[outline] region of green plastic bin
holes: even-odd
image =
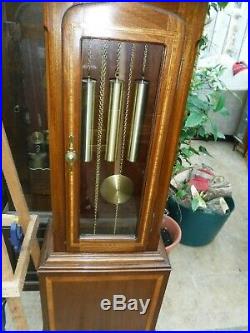
[[[235,206],[233,198],[225,198],[230,210],[227,214],[223,215],[214,213],[207,213],[199,209],[197,211],[193,212],[191,208],[187,208],[182,205],[176,201],[173,197],[170,197],[168,201],[167,207],[172,218],[175,219],[180,226],[182,231],[181,243],[185,245],[192,246],[203,246],[209,244],[216,236],[227,220],[233,210]]]

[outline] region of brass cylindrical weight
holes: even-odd
[[[93,136],[94,132],[93,130],[94,124],[95,102],[95,98],[96,80],[89,78],[82,80],[82,106],[83,104],[82,113],[82,142],[81,146],[82,154],[81,154],[83,162],[90,162],[92,159],[92,154]]]
[[[110,80],[110,88],[109,105],[108,122],[107,126],[106,145],[105,159],[109,162],[113,162],[116,160],[119,140],[119,136],[120,122],[122,110],[123,98],[124,85],[124,81],[121,80],[117,78]]]
[[[135,162],[137,158],[138,154],[139,141],[143,118],[144,113],[147,99],[149,82],[145,80],[141,79],[136,81],[135,95],[131,125],[127,158],[130,162]]]

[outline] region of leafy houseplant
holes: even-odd
[[[224,116],[228,116],[228,112],[225,106],[225,97],[222,91],[225,87],[220,78],[224,69],[220,64],[213,67],[196,69],[193,75],[187,100],[186,109],[183,126],[180,134],[180,138],[177,156],[173,171],[173,177],[192,165],[191,158],[194,155],[206,154],[210,155],[206,148],[202,144],[198,148],[193,146],[192,140],[196,138],[201,139],[207,139],[211,137],[215,140],[225,137],[219,130],[213,119],[214,113],[219,113]],[[208,244],[217,234],[227,219],[230,213],[234,208],[234,203],[232,199],[227,202],[230,210],[227,214],[223,215],[202,211],[206,206],[203,192],[198,192],[195,188],[195,196],[190,185],[185,182],[174,191],[170,191],[170,196],[168,202],[168,209],[172,217],[179,223],[182,231],[182,237],[181,242],[187,245],[198,246]],[[201,39],[199,51],[206,48],[208,40],[206,36]],[[209,9],[213,8],[219,10],[225,7],[227,3],[222,3],[222,6],[217,5],[221,3],[211,3]],[[181,204],[186,200],[191,204],[188,207]]]
[[[191,157],[196,154],[196,155],[205,154],[210,155],[206,148],[202,144],[196,149],[192,144],[192,140],[195,138],[208,139],[209,137],[213,137],[215,141],[219,138],[225,138],[223,134],[219,131],[217,126],[212,117],[213,113],[219,113],[224,116],[225,116],[229,113],[225,107],[225,97],[222,91],[223,84],[220,79],[220,77],[223,72],[223,67],[219,65],[209,68],[197,69],[194,74],[192,79],[186,106],[186,111],[184,121],[184,125],[181,131],[179,145],[176,162],[174,166],[173,175],[177,174],[184,170],[187,166],[191,166]],[[185,184],[174,193],[178,201],[178,199],[182,200],[186,195],[190,194],[190,187]],[[192,198],[191,206],[194,212],[200,207],[204,206],[204,201],[201,195],[197,195]]]
[[[184,168],[183,164],[184,160],[189,165],[191,165],[190,159],[194,154],[198,155],[202,153],[209,154],[204,146],[201,146],[197,149],[193,148],[191,140],[194,138],[206,139],[212,135],[215,141],[219,138],[224,138],[224,136],[219,130],[212,118],[212,113],[219,113],[225,116],[229,114],[225,107],[225,97],[220,89],[225,88],[225,86],[220,79],[224,69],[221,65],[208,68],[196,68],[193,74],[186,106],[186,110],[183,127],[181,131],[179,145],[176,162],[174,166],[173,173],[174,175],[180,172]],[[210,2],[208,6],[207,21],[206,25],[210,20],[210,15],[212,7],[217,12],[222,10],[227,6],[228,2]],[[208,47],[208,37],[204,34],[200,40],[198,50],[198,55]]]
[[[220,79],[223,70],[222,66],[218,65],[214,67],[202,69],[198,69],[195,71],[192,79],[186,106],[186,110],[183,127],[181,131],[179,145],[176,162],[173,171],[174,175],[185,169],[184,162],[191,166],[190,158],[196,154],[198,155],[202,153],[209,154],[205,147],[201,145],[198,149],[193,147],[192,143],[192,139],[197,138],[206,139],[212,136],[216,140],[219,138],[224,138],[224,136],[218,129],[216,124],[212,118],[212,113],[219,113],[225,116],[229,113],[228,112],[225,107],[225,101],[223,93],[221,91],[223,85]]]
[[[181,131],[179,146],[177,157],[173,172],[173,177],[192,165],[191,160],[192,155],[210,154],[202,144],[197,148],[193,147],[192,139],[197,138],[206,139],[212,136],[215,141],[219,138],[224,138],[224,136],[218,129],[212,117],[213,113],[219,113],[226,116],[228,113],[225,107],[225,103],[224,96],[221,91],[222,85],[220,80],[220,76],[223,70],[222,66],[215,66],[215,67],[196,70],[193,76],[186,106],[186,110],[183,127]],[[202,192],[196,191],[196,195],[191,194],[192,190],[189,184],[184,183],[174,191],[170,191],[170,196],[168,202],[168,208],[170,215],[179,223],[182,233],[181,243],[188,245],[195,246],[205,245],[212,241],[226,221],[234,207],[234,203],[232,199],[227,202],[231,211],[224,215],[202,211],[206,204]],[[182,206],[182,203],[187,197],[191,203],[189,207]]]
[[[190,166],[191,165],[190,158],[194,155],[206,154],[210,155],[204,146],[199,146],[198,149],[193,147],[192,142],[193,138],[207,139],[212,136],[216,142],[217,138],[224,139],[224,134],[219,131],[217,126],[213,119],[213,113],[219,113],[224,116],[229,114],[225,106],[225,97],[222,92],[222,88],[226,88],[220,78],[224,70],[223,66],[219,65],[207,68],[196,68],[193,74],[187,100],[184,122],[180,135],[179,148],[177,154],[176,162],[173,169],[173,175],[175,175],[182,171],[185,167],[185,163]],[[210,22],[211,8],[217,12],[222,10],[227,6],[228,2],[210,2],[208,6],[207,19],[206,25]],[[200,40],[198,48],[197,56],[199,56],[201,51],[204,51],[208,45],[208,37],[204,34]]]

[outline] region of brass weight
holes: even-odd
[[[139,141],[140,139],[141,130],[146,104],[147,99],[149,82],[145,80],[141,79],[136,81],[135,95],[131,125],[128,150],[127,156],[127,160],[131,162],[135,162],[138,156]]]
[[[81,154],[83,162],[91,162],[92,158],[93,136],[94,132],[93,128],[94,126],[95,100],[96,80],[89,78],[82,80],[82,99],[83,103],[82,122],[82,139],[81,150],[82,150]]]
[[[42,169],[48,168],[48,162],[47,153],[41,152],[37,152],[39,153],[29,153],[29,158],[30,156],[29,163],[29,167],[31,170]]]
[[[123,98],[124,85],[124,81],[117,78],[110,80],[110,91],[109,104],[108,121],[107,128],[106,145],[105,160],[109,162],[113,162],[116,160],[119,140],[119,130],[122,110]]]

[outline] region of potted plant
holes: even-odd
[[[221,176],[216,176],[212,169],[203,165],[196,165],[188,168],[173,177],[171,184],[171,194],[168,201],[168,209],[171,215],[180,225],[182,233],[181,243],[190,246],[202,246],[211,242],[216,236],[227,220],[234,208],[234,202],[232,198],[232,193],[231,184]]]
[[[206,154],[210,155],[206,148],[202,144],[198,148],[192,144],[194,138],[205,139],[212,137],[215,141],[219,138],[224,138],[224,136],[218,129],[212,117],[213,113],[220,113],[226,117],[227,113],[224,102],[224,96],[221,91],[220,86],[220,76],[223,70],[222,66],[216,66],[205,69],[197,69],[193,76],[187,101],[185,118],[184,119],[184,125],[181,131],[179,146],[176,162],[174,166],[172,184],[177,175],[180,176],[192,167],[191,158],[194,155]],[[182,236],[181,243],[188,245],[196,246],[205,245],[212,241],[223,225],[234,208],[234,203],[232,198],[225,199],[229,209],[224,215],[216,213],[205,211],[204,208],[206,204],[201,191],[197,191],[196,195],[192,195],[192,189],[186,180],[179,183],[179,186],[171,189],[167,207],[171,217],[175,219],[180,225],[182,232]],[[189,205],[185,205],[184,202],[189,197]],[[204,95],[204,91],[207,91],[207,95]],[[208,87],[213,89],[207,89]]]
[[[208,139],[212,136],[215,140],[225,138],[216,125],[212,116],[216,113],[226,116],[228,112],[225,107],[225,96],[221,91],[226,88],[220,79],[224,69],[222,66],[218,65],[213,67],[198,69],[194,72],[188,96],[184,121],[184,125],[181,131],[179,146],[176,162],[173,171],[173,176],[177,175],[185,170],[187,166],[191,166],[190,158],[194,155],[205,154],[209,154],[206,148],[201,145],[196,149],[192,144],[192,138]],[[183,198],[189,194],[190,188],[185,184],[176,191],[170,191],[170,194],[167,207],[171,216],[164,215],[161,232],[163,240],[165,235],[165,244],[167,252],[171,251],[178,243],[182,238],[182,243],[189,243],[185,237],[190,231],[193,235],[193,228],[188,226],[188,221],[184,226],[184,220],[182,224],[181,222],[184,215],[186,221],[190,214],[190,220],[196,221],[201,219],[197,217],[203,213],[197,202],[203,202],[201,197],[192,198],[191,203],[191,207],[181,207]],[[207,19],[210,20],[210,9],[213,8],[217,11],[221,10],[226,7],[227,2],[218,3],[216,2],[210,2],[208,9],[208,14]],[[208,41],[207,36],[203,36],[200,41],[198,53],[206,49]],[[200,245],[212,240],[213,235],[200,241],[195,236],[195,241],[191,241],[192,245]],[[176,220],[180,225],[179,229]],[[212,218],[209,214],[209,220]],[[184,212],[180,213],[183,208]]]
[[[213,114],[218,113],[224,116],[228,116],[228,112],[225,106],[225,96],[222,92],[222,87],[225,88],[220,79],[224,69],[220,64],[213,67],[196,69],[193,75],[187,101],[183,127],[180,134],[179,148],[177,154],[176,162],[174,166],[170,192],[167,207],[171,217],[175,219],[180,225],[182,232],[181,242],[187,245],[198,246],[207,244],[213,240],[235,207],[233,200],[228,193],[221,197],[225,202],[228,208],[224,213],[207,209],[207,200],[204,196],[204,191],[197,189],[197,184],[190,184],[190,180],[187,176],[192,168],[191,157],[194,155],[206,154],[210,155],[206,148],[202,145],[198,146],[193,144],[192,140],[196,138],[206,140],[212,137],[215,141],[219,139],[225,139],[224,135],[220,132],[216,124],[213,119]],[[200,44],[200,50],[206,48],[207,38],[203,37]],[[179,179],[179,184],[175,187],[176,177]],[[215,7],[217,3],[212,3]]]
[[[178,223],[171,217],[166,214],[164,214],[161,229],[161,234],[162,238],[167,254],[168,254],[180,243],[182,234],[181,229]]]

